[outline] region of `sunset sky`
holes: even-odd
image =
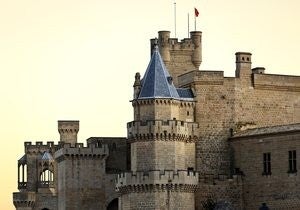
[[[57,120],[80,120],[79,142],[84,142],[90,136],[126,136],[126,122],[133,120],[132,108],[130,103],[133,93],[132,88],[135,72],[144,73],[150,58],[149,39],[157,37],[158,30],[169,30],[174,37],[174,5],[172,0],[4,0],[0,0],[0,77],[1,115],[0,137],[2,146],[0,166],[0,210],[13,210],[12,192],[17,191],[17,161],[24,153],[24,141],[58,141]],[[177,0],[177,38],[182,39],[188,37],[187,14],[190,13],[190,30],[194,30],[194,6],[201,12],[197,20],[197,29],[202,31],[203,61],[199,70],[223,70],[226,76],[234,76],[235,66],[235,52],[240,51],[252,52],[252,67],[262,66],[266,68],[266,73],[300,75],[300,11],[300,0]]]

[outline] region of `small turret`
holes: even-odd
[[[265,68],[263,67],[256,67],[252,69],[252,73],[257,74],[264,74],[265,72]]]
[[[60,135],[60,142],[69,143],[74,146],[77,141],[77,136],[79,129],[79,121],[58,121],[58,131]]]
[[[252,73],[251,66],[251,56],[252,54],[248,52],[238,52],[234,55],[236,55],[236,77],[241,78],[246,77],[250,77]]]
[[[192,61],[196,68],[199,69],[199,67],[202,61],[202,43],[201,45],[202,32],[200,31],[192,31],[191,33],[190,31],[191,38],[194,45],[194,48],[192,56]]]
[[[138,98],[140,92],[141,86],[141,82],[140,77],[141,77],[139,72],[138,71],[135,75],[135,81],[133,86],[134,90],[134,94],[133,98],[135,99]]]
[[[159,31],[158,33],[159,37],[158,39],[159,43],[158,43],[161,56],[165,65],[168,65],[170,61],[170,46],[169,41],[170,35],[170,31]]]

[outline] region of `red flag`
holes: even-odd
[[[195,17],[198,17],[199,13],[199,12],[196,7],[195,9],[194,7]]]

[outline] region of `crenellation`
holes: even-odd
[[[55,158],[59,158],[61,156],[67,156],[72,155],[76,157],[91,157],[101,157],[108,156],[109,152],[108,147],[107,145],[102,145],[98,147],[95,146],[97,145],[91,144],[86,147],[84,147],[82,143],[77,143],[74,148],[71,144],[65,142],[64,147],[56,151],[54,156]]]
[[[151,56],[154,49],[154,45],[158,45],[161,56],[168,70],[172,76],[174,84],[177,85],[178,83],[178,76],[189,71],[198,70],[200,65],[202,61],[202,40],[201,42],[202,33],[199,31],[194,31],[190,32],[190,38],[185,38],[180,41],[176,38],[170,38],[170,31],[158,31],[158,39],[151,39]]]
[[[162,170],[164,171],[156,170],[152,170],[154,171],[136,172],[135,173],[131,172],[121,173],[118,177],[118,181],[116,187],[119,190],[124,187],[135,186],[146,186],[167,185],[171,185],[172,187],[176,185],[188,185],[195,189],[198,183],[198,181],[199,177],[197,172],[191,171],[186,171],[180,170],[182,171]]]
[[[59,146],[54,143],[54,141],[47,141],[47,143],[45,144],[41,141],[36,141],[34,145],[32,142],[25,142],[24,145],[25,149],[25,153],[32,153],[41,154],[46,151],[55,151]]]
[[[150,120],[146,121],[135,121],[127,123],[128,133],[128,139],[130,140],[133,138],[154,140],[155,139],[167,139],[174,140],[191,141],[195,140],[195,139],[198,134],[198,129],[199,127],[197,123],[192,122],[188,122],[173,120],[169,120],[165,121],[161,120]]]

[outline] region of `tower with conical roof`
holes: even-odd
[[[197,137],[198,124],[194,122],[194,101],[192,91],[184,88],[178,89],[174,86],[172,79],[165,66],[162,59],[157,46],[155,46],[152,57],[142,80],[136,75],[134,89],[135,94],[132,103],[134,110],[134,121],[127,123],[128,139],[131,149],[131,172],[121,174],[118,178],[117,189],[121,195],[120,203],[120,209],[194,209],[194,192],[198,182],[198,174],[194,172],[195,164],[195,141]]]

